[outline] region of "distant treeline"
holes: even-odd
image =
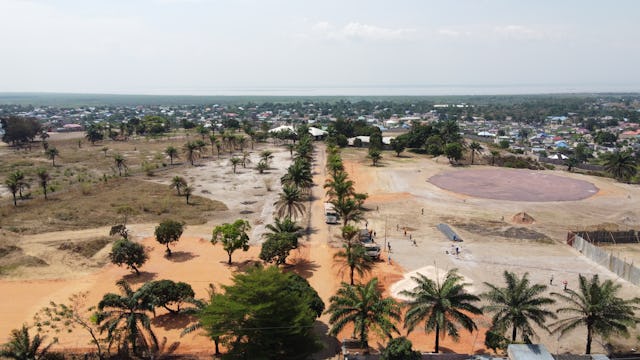
[[[219,96],[185,96],[163,95],[130,95],[96,94],[42,93],[0,93],[0,104],[30,105],[39,106],[87,106],[118,105],[122,106],[139,105],[206,105],[210,104],[231,105],[274,103],[288,104],[297,103],[323,103],[336,104],[341,102],[356,103],[360,102],[401,103],[425,103],[436,104],[440,103],[455,104],[463,103],[477,106],[490,105],[501,105],[505,106],[529,103],[547,103],[571,101],[582,102],[592,100],[603,100],[619,101],[623,98],[628,101],[630,99],[640,99],[640,93],[569,94],[511,95],[487,95],[415,96]]]

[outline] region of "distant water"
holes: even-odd
[[[140,89],[127,93],[134,94],[165,95],[177,95],[258,96],[423,96],[468,95],[507,95],[593,93],[623,93],[640,92],[640,84],[591,84],[573,85],[551,84],[545,85],[535,84],[533,85],[443,85],[385,86],[380,85],[370,86],[355,86],[317,87],[311,86],[289,87],[235,87],[213,88],[176,88]]]

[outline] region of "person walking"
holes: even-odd
[[[553,273],[550,278],[550,280],[549,284],[552,285],[553,285],[553,282],[554,278]]]
[[[389,254],[391,251],[391,246],[390,242],[387,243],[388,250]]]

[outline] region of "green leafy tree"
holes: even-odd
[[[372,164],[373,166],[377,166],[378,162],[382,159],[382,155],[381,151],[376,148],[370,148],[368,152],[368,153],[367,157],[372,160]]]
[[[109,255],[111,262],[117,265],[125,265],[129,268],[135,271],[135,273],[139,275],[139,269],[146,261],[148,257],[143,246],[140,244],[124,239],[120,239],[113,244],[112,249]]]
[[[166,253],[170,258],[171,254],[170,245],[178,242],[184,230],[184,223],[179,221],[171,220],[165,220],[160,223],[155,229],[155,235],[157,242],[161,244],[166,246]]]
[[[471,165],[473,165],[474,164],[475,154],[480,151],[484,149],[483,148],[480,143],[477,142],[473,140],[469,146],[470,151],[471,149]]]
[[[286,259],[289,255],[290,251],[297,248],[299,239],[302,235],[302,227],[288,217],[281,221],[280,218],[276,218],[274,224],[269,224],[265,227],[269,232],[262,235],[266,240],[263,242],[259,258],[269,263],[273,262],[277,265],[281,265],[286,263]]]
[[[185,302],[191,302],[195,295],[194,291],[190,285],[186,283],[163,279],[145,283],[138,291],[146,296],[150,297],[153,307],[162,307],[172,313],[179,313],[181,310],[181,304]],[[169,306],[175,306],[175,309],[174,309]]]
[[[395,323],[401,319],[399,304],[393,298],[384,298],[378,286],[378,279],[374,278],[365,284],[352,286],[343,282],[335,295],[330,298],[330,305],[327,311],[330,315],[329,322],[331,326],[329,334],[336,337],[347,324],[354,324],[354,332],[359,338],[361,345],[364,349],[368,349],[368,336],[371,329],[390,338],[392,333],[398,333]]]
[[[297,187],[284,185],[278,199],[274,204],[276,208],[276,213],[277,217],[282,218],[286,217],[291,218],[296,218],[303,215],[305,211],[305,206],[303,202],[302,195],[301,191]]]
[[[445,153],[451,164],[454,164],[458,162],[462,157],[463,153],[462,149],[462,145],[459,143],[455,142],[453,143],[448,143],[445,147],[444,153]]]
[[[42,188],[45,199],[49,199],[47,197],[48,184],[51,179],[51,177],[47,170],[43,168],[39,168],[37,171],[37,175],[39,180],[40,185]]]
[[[174,176],[171,181],[170,186],[171,189],[176,189],[178,197],[179,196],[181,196],[181,190],[187,187],[188,186],[187,182],[185,178],[180,176]]]
[[[147,313],[153,311],[153,305],[152,298],[144,291],[133,291],[129,284],[123,279],[116,283],[122,294],[109,293],[105,294],[99,303],[96,315],[96,321],[100,328],[101,333],[107,332],[107,336],[110,344],[114,342],[118,344],[118,353],[124,356],[128,355],[130,350],[135,355],[139,356],[148,351],[154,346],[158,347],[158,341],[151,327],[151,321]]]
[[[215,245],[220,242],[222,245],[224,250],[228,255],[228,264],[232,264],[232,253],[239,249],[247,252],[249,248],[249,237],[247,232],[250,228],[249,222],[245,220],[239,219],[232,223],[226,223],[215,227],[213,231],[211,243]]]
[[[422,359],[421,353],[412,349],[412,342],[405,337],[398,337],[390,340],[385,348],[381,353],[380,360],[418,360]]]
[[[29,329],[25,324],[19,329],[15,329],[11,331],[9,342],[3,345],[0,349],[0,357],[5,358],[19,360],[34,360],[47,359],[47,354],[53,343],[43,346],[47,336],[41,336],[37,334],[32,338],[29,333]]]
[[[390,143],[393,150],[396,154],[397,157],[400,157],[400,155],[406,148],[406,141],[402,138],[393,138],[395,139],[391,139]]]
[[[104,358],[102,345],[103,341],[99,337],[99,330],[92,318],[96,307],[87,307],[87,300],[88,292],[83,292],[70,295],[68,304],[51,302],[34,316],[34,324],[39,332],[53,332],[57,333],[64,332],[70,333],[79,328],[87,332],[91,338],[90,343],[96,347],[97,354],[100,359]]]
[[[635,160],[631,154],[627,152],[623,152],[617,151],[606,158],[605,166],[605,170],[612,175],[619,181],[623,181],[628,182],[631,178],[637,174],[637,165]]]
[[[210,302],[198,315],[201,324],[209,336],[227,344],[228,358],[269,359],[305,359],[321,347],[313,331],[313,325],[318,313],[311,307],[319,302],[324,306],[316,293],[305,280],[292,274],[282,272],[276,267],[264,268],[256,267],[245,273],[238,273],[233,276],[233,285],[223,286],[224,292],[213,294]],[[303,287],[301,281],[307,283]]]
[[[55,166],[55,158],[59,156],[59,151],[57,148],[53,147],[49,147],[45,152],[46,157],[50,160],[52,160],[52,166],[56,167]]]
[[[529,339],[535,335],[531,322],[545,330],[548,330],[545,324],[548,318],[555,319],[556,315],[546,308],[555,303],[553,299],[542,295],[547,289],[547,285],[537,284],[531,285],[526,272],[520,279],[515,273],[504,271],[504,276],[506,287],[501,287],[485,282],[490,291],[481,294],[481,298],[485,299],[490,303],[482,309],[494,314],[492,320],[492,329],[497,332],[504,332],[511,327],[511,342],[516,342],[518,330],[524,340]]]
[[[86,134],[85,136],[87,140],[91,142],[92,145],[95,145],[96,142],[103,140],[104,136],[103,132],[100,126],[96,124],[91,124],[93,125],[88,126],[86,130]]]
[[[173,165],[173,162],[174,158],[179,158],[179,154],[178,149],[173,146],[168,146],[165,150],[165,154],[170,157],[170,165]]]
[[[510,146],[510,141],[508,140],[501,140],[498,144],[501,149],[508,149]]]
[[[604,337],[615,335],[629,336],[628,328],[637,324],[640,320],[634,313],[639,310],[640,299],[636,297],[631,299],[623,299],[617,295],[622,286],[610,280],[600,281],[598,274],[589,279],[579,274],[579,282],[578,291],[569,288],[563,293],[551,293],[556,297],[568,305],[557,310],[557,314],[567,314],[567,317],[550,325],[560,337],[582,326],[586,327],[587,333],[585,354],[590,354],[593,337],[598,334]]]
[[[4,132],[2,139],[5,143],[9,143],[15,146],[20,146],[32,142],[36,136],[40,133],[42,128],[38,120],[34,118],[27,118],[16,116],[8,116],[10,117],[0,118],[0,123]]]
[[[413,290],[403,290],[400,294],[409,298],[408,307],[404,320],[408,333],[414,330],[416,326],[423,322],[425,332],[435,332],[435,352],[438,353],[440,336],[450,335],[456,342],[459,338],[458,326],[461,326],[470,332],[477,329],[475,322],[467,314],[481,314],[482,310],[472,304],[480,300],[477,296],[466,292],[465,287],[469,285],[463,282],[463,277],[457,273],[457,269],[450,269],[442,282],[432,280],[419,273],[411,278],[418,284]]]

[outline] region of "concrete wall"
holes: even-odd
[[[632,264],[628,263],[621,259],[608,253],[604,250],[592,244],[577,234],[570,233],[567,240],[567,243],[598,264],[603,266],[614,273],[619,277],[628,281],[636,285],[640,285],[640,269]]]

